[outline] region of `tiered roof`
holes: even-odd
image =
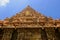
[[[24,27],[29,28],[27,27],[31,28],[33,28],[37,27],[35,28],[44,27],[60,27],[60,20],[55,20],[50,17],[49,18],[36,11],[32,8],[29,6],[28,5],[25,9],[15,15],[10,18],[7,18],[2,21],[1,19],[0,22],[0,28],[23,28],[21,27],[26,28]]]

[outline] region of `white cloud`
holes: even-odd
[[[11,0],[0,0],[0,6],[6,6],[10,1]]]

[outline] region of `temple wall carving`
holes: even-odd
[[[27,28],[25,29],[25,28],[18,28],[18,29],[2,29],[3,32],[2,32],[2,34],[0,34],[1,37],[0,38],[1,40],[59,40],[60,39],[60,31],[59,31],[59,28],[44,28],[43,30],[42,28]],[[2,34],[3,34],[3,35]],[[2,36],[1,35],[2,35]]]

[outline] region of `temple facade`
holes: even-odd
[[[28,5],[25,9],[13,16],[9,18],[3,19],[5,20],[0,20],[0,40],[60,40],[60,19],[56,19],[56,20],[51,17],[48,17],[36,11],[32,8],[29,6]]]

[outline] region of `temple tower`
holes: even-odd
[[[10,18],[7,18],[3,20],[0,20],[0,40],[60,40],[60,19],[56,20],[53,19],[53,18],[45,16],[42,14],[36,11],[32,8],[29,6],[28,5],[25,9],[15,15]]]

